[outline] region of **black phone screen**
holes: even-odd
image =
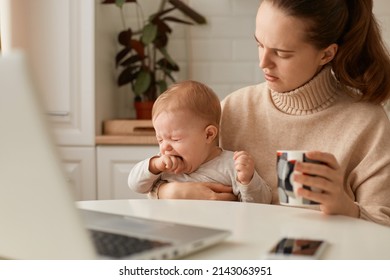
[[[323,244],[324,241],[319,240],[299,239],[288,238],[284,238],[278,242],[276,246],[271,249],[270,253],[274,254],[289,255],[314,256],[316,253]]]

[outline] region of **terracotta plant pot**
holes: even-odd
[[[149,119],[149,121],[152,117],[152,109],[154,102],[155,101],[135,101],[134,104],[136,112],[136,119],[144,119],[142,120]]]

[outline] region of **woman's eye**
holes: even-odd
[[[292,56],[288,53],[279,51],[275,51],[275,53],[278,57],[283,58],[289,58]]]

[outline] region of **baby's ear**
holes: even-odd
[[[214,141],[218,134],[218,129],[217,127],[213,125],[210,125],[205,128],[206,136],[206,140],[208,143],[212,143]]]

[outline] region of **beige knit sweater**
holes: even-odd
[[[349,196],[360,206],[360,218],[383,224],[390,225],[390,122],[382,106],[359,102],[355,102],[353,98],[342,91],[332,73],[329,66],[323,70],[312,80],[305,85],[291,92],[285,93],[279,93],[269,90],[265,83],[240,89],[227,97],[222,103],[223,111],[221,127],[221,144],[224,149],[233,150],[246,150],[254,156],[257,171],[267,182],[273,190],[273,204],[279,203],[277,188],[276,161],[276,151],[280,149],[317,150],[334,154],[338,161],[344,173],[344,187]]]

